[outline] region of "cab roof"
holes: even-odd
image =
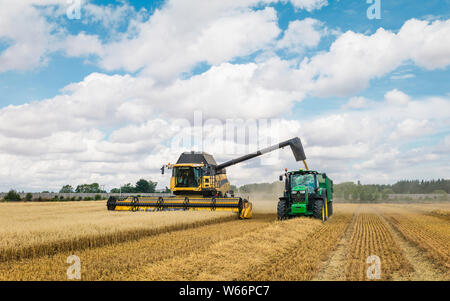
[[[288,171],[288,173],[297,174],[320,174],[319,172],[311,170],[295,170],[293,171]]]
[[[204,152],[196,152],[192,151],[190,152],[183,152],[180,156],[176,164],[182,164],[193,163],[200,164],[202,163],[212,165],[217,165],[216,161],[215,160],[212,155]]]

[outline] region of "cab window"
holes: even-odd
[[[200,168],[186,167],[178,167],[174,169],[175,187],[198,187],[199,185],[202,173]]]

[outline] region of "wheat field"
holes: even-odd
[[[450,264],[449,253],[450,230],[449,207],[441,204],[407,205],[378,204],[374,205],[356,204],[335,204],[334,215],[326,222],[306,217],[295,218],[277,222],[275,213],[276,201],[252,199],[254,207],[254,217],[249,220],[237,220],[235,214],[202,211],[196,212],[113,212],[106,210],[105,201],[0,204],[0,280],[67,280],[68,256],[75,255],[81,259],[81,280],[334,280],[450,280],[449,271]],[[380,260],[380,278],[368,278],[367,271],[371,264],[366,259],[375,254]]]
[[[97,202],[65,202],[43,203],[0,203],[0,262],[8,260],[34,257],[53,254],[67,250],[76,250],[86,248],[90,248],[132,240],[167,231],[187,228],[219,221],[234,219],[236,215],[223,212],[207,212],[203,211],[193,212],[124,212],[108,211],[104,201]]]

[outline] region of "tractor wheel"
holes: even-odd
[[[324,201],[321,199],[316,199],[314,203],[313,214],[314,217],[320,219],[322,219],[322,217],[324,206]]]
[[[328,216],[331,216],[333,213],[333,202],[329,202],[327,203],[328,209]]]
[[[278,202],[277,211],[277,216],[278,220],[283,220],[287,219],[287,207],[286,200],[281,200]]]

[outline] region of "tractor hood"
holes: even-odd
[[[302,193],[304,191],[306,194],[307,192],[307,187],[303,185],[297,185],[299,186],[294,186],[292,189],[293,194],[294,192],[297,193]]]

